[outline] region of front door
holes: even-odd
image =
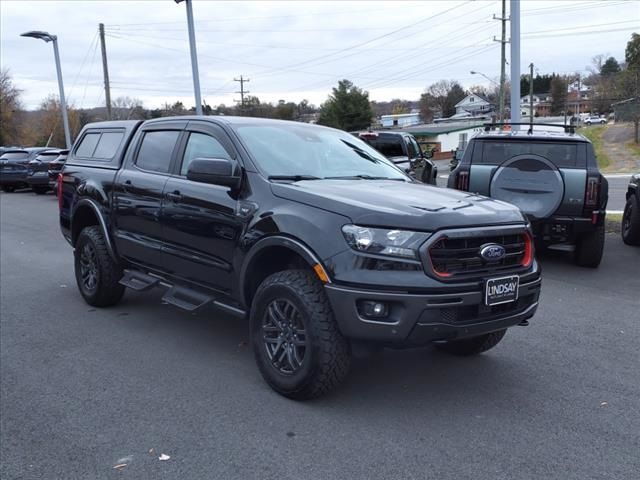
[[[176,175],[172,176],[165,185],[162,214],[163,234],[165,253],[165,269],[176,276],[227,293],[231,291],[234,251],[244,223],[237,214],[237,199],[229,187],[208,184],[190,181],[186,177],[189,164],[194,158],[226,158],[238,160],[237,153],[226,134],[220,127],[208,123],[193,121],[187,126],[185,146],[178,156]]]
[[[115,240],[119,255],[132,262],[149,267],[162,269],[162,235],[160,219],[164,187],[168,180],[181,132],[178,127],[171,129],[167,126],[159,130],[155,125],[153,129],[143,131],[135,148],[133,158],[129,158],[119,173],[114,186],[113,201],[115,213]]]

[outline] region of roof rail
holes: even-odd
[[[563,128],[566,133],[574,134],[576,129],[576,125],[568,125],[541,123],[518,122],[500,122],[498,123],[487,123],[483,124],[485,132],[489,132],[493,127],[508,126],[516,125],[529,127],[528,133],[530,136],[533,132],[533,127],[543,126],[550,127]]]

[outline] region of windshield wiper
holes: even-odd
[[[406,181],[406,178],[391,177],[379,176],[374,176],[363,174],[347,176],[338,176],[324,177],[327,179],[345,179],[349,180],[352,179],[359,180],[357,179],[368,180],[383,180]]]
[[[268,177],[268,180],[283,181],[291,181],[296,182],[306,180],[319,180],[322,178],[317,176],[307,175],[273,175]]]

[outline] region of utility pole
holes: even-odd
[[[234,82],[235,81],[240,83],[240,91],[236,91],[235,93],[239,93],[241,96],[240,104],[241,106],[241,111],[244,112],[244,95],[250,93],[250,92],[244,89],[244,83],[248,82],[251,80],[245,78],[241,75],[239,79],[234,78]]]
[[[502,16],[499,18],[494,15],[494,19],[497,19],[501,21],[501,71],[500,76],[499,99],[499,113],[500,121],[503,122],[504,120],[505,87],[505,76],[506,54],[506,43],[509,43],[506,39],[506,24],[507,20],[506,13],[506,0],[502,0]],[[495,38],[494,36],[494,41],[498,41]]]
[[[112,115],[112,109],[110,92],[110,88],[107,59],[105,39],[104,24],[100,22],[99,27],[99,33],[100,37],[102,58],[103,70],[104,82],[105,96],[107,112],[107,119],[111,121]]]
[[[196,45],[192,4],[192,0],[173,0],[177,3],[181,3],[182,1],[186,1],[186,5],[189,40],[193,82],[194,86],[195,105],[196,115],[203,115],[202,107],[200,87]]]
[[[534,115],[533,108],[534,104],[533,99],[533,78],[534,64],[532,63],[529,65],[530,69],[530,83],[529,87],[530,105],[530,110],[529,114],[530,118],[530,134],[534,133],[533,132],[533,119]]]
[[[510,55],[511,79],[511,99],[510,103],[511,109],[511,124],[521,122],[520,101],[520,0],[510,0],[510,29],[511,33],[510,37],[511,47]],[[511,129],[518,130],[518,125],[513,125]]]

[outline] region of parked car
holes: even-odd
[[[640,245],[640,173],[632,176],[626,195],[626,204],[623,214],[621,234],[624,242],[629,245]]]
[[[57,196],[59,174],[60,174],[68,156],[69,150],[60,150],[59,154],[54,160],[49,163],[48,173],[49,181],[49,186]]]
[[[602,117],[596,116],[590,116],[584,119],[584,123],[587,125],[598,124],[602,125],[607,123],[607,119]]]
[[[537,308],[541,279],[526,218],[513,205],[416,182],[368,144],[344,132],[316,125],[257,118],[191,116],[88,124],[83,129],[63,169],[59,203],[62,233],[74,248],[76,281],[87,304],[102,307],[118,303],[126,287],[140,291],[161,285],[168,288],[162,300],[190,312],[210,303],[240,317],[249,316],[251,341],[259,369],[269,386],[286,397],[304,399],[324,394],[341,382],[349,370],[351,341],[406,347],[438,341],[437,347],[457,355],[473,355],[495,347],[510,326],[527,324]]]
[[[28,163],[36,157],[40,153],[51,148],[45,147],[31,147],[29,148],[8,150],[0,156],[0,186],[4,192],[12,192],[17,188],[27,187]]]
[[[46,150],[41,152],[32,160],[27,165],[27,174],[26,179],[27,183],[36,194],[44,194],[51,189],[49,175],[50,163],[56,160],[59,157],[61,150]]]
[[[471,139],[459,164],[449,177],[448,187],[476,193],[508,202],[518,206],[527,216],[531,222],[538,246],[542,248],[561,245],[568,246],[574,251],[576,264],[595,268],[600,264],[605,242],[605,219],[608,196],[608,182],[599,172],[593,147],[590,141],[583,136],[575,134],[573,128],[554,125],[535,124],[534,130],[523,129],[510,131],[496,130],[501,124],[486,125],[485,131]],[[560,127],[565,131],[551,131],[548,127]]]
[[[436,185],[437,171],[437,167],[430,159],[431,155],[424,153],[413,135],[403,132],[369,131],[363,132],[355,132],[354,135],[364,141],[391,160],[395,165],[424,183]]]

